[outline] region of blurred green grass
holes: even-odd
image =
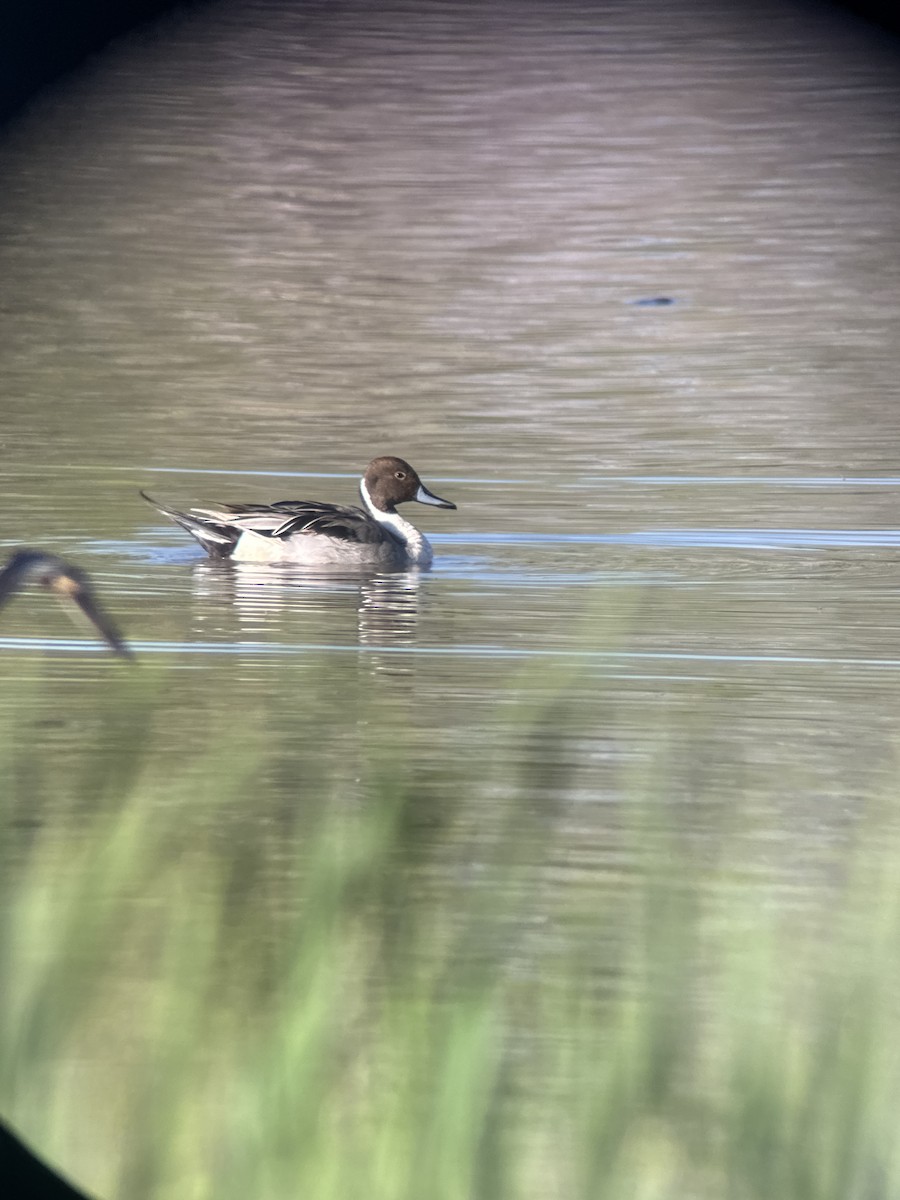
[[[572,671],[521,676],[501,718],[518,755],[514,766],[483,738],[422,768],[407,712],[366,699],[322,664],[322,680],[354,729],[352,753],[336,756],[310,725],[295,739],[252,712],[217,739],[199,708],[183,745],[170,746],[164,670],[106,673],[84,699],[77,754],[56,760],[9,707],[1,737],[3,864],[0,922],[0,1100],[3,1114],[42,1152],[98,1197],[164,1200],[303,1197],[386,1200],[556,1200],[562,1198],[850,1200],[900,1196],[897,1142],[900,851],[886,799],[877,796],[824,884],[787,903],[779,880],[747,870],[741,825],[726,807],[710,807],[702,841],[680,825],[671,801],[665,729],[652,761],[622,769],[618,801],[629,819],[609,822],[610,856],[604,870],[571,864],[572,795],[584,787],[583,746],[570,736],[584,701]],[[39,674],[20,680],[23,713],[53,709],[52,688]]]

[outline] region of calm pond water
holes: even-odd
[[[143,661],[167,666],[158,732],[185,759],[197,719],[208,742],[251,714],[301,738],[314,721],[322,762],[343,754],[347,741],[346,687],[408,720],[416,766],[425,773],[483,743],[513,772],[523,766],[521,736],[503,703],[544,665],[577,672],[578,717],[569,713],[570,801],[556,810],[563,846],[546,867],[556,889],[607,870],[606,833],[622,789],[619,771],[651,761],[664,729],[681,824],[702,836],[710,806],[741,806],[747,858],[801,903],[865,797],[894,789],[900,701],[898,380],[900,300],[900,54],[874,30],[814,8],[781,4],[499,2],[300,5],[278,0],[211,4],[123,41],[31,106],[0,141],[0,221],[3,545],[40,545],[85,565]],[[436,550],[432,572],[345,579],[212,563],[138,497],[140,487],[163,499],[355,499],[357,477],[370,456],[402,453],[459,512],[416,511]],[[116,729],[93,710],[113,668],[44,596],[30,596],[2,611],[0,715],[66,772],[113,748]],[[39,1103],[6,1096],[4,1109],[28,1129]],[[289,803],[293,781],[277,771],[259,785]],[[52,718],[34,676],[44,676],[60,698]],[[39,820],[72,822],[49,801]]]

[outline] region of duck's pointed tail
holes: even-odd
[[[213,519],[198,512],[182,512],[157,501],[141,490],[140,495],[155,508],[185,530],[195,538],[212,558],[225,558],[230,557],[241,535],[241,531]]]

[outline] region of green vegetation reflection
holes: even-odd
[[[107,671],[93,663],[77,750],[64,772],[38,744],[35,720],[4,718],[0,1093],[4,1114],[46,1155],[98,1196],[187,1200],[303,1197],[382,1200],[544,1200],[563,1197],[847,1200],[900,1193],[897,1141],[900,852],[889,816],[874,802],[826,880],[800,904],[781,904],[778,881],[747,869],[743,834],[725,808],[710,808],[702,842],[680,829],[670,790],[665,730],[651,766],[621,772],[614,795],[589,796],[571,734],[584,703],[575,676],[524,676],[497,722],[516,749],[516,770],[486,737],[426,771],[417,765],[416,734],[400,712],[366,707],[349,686],[337,699],[353,722],[354,755],[321,753],[325,735],[292,739],[251,715],[214,743],[198,714],[186,745],[168,751],[163,674]],[[52,711],[59,687],[25,678],[23,712]],[[573,852],[582,832],[607,848],[603,866],[580,864]],[[597,751],[579,732],[579,754]]]

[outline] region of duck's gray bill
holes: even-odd
[[[440,498],[432,493],[420,483],[415,499],[419,502],[430,505],[447,509],[456,509],[457,506],[452,502]]]

